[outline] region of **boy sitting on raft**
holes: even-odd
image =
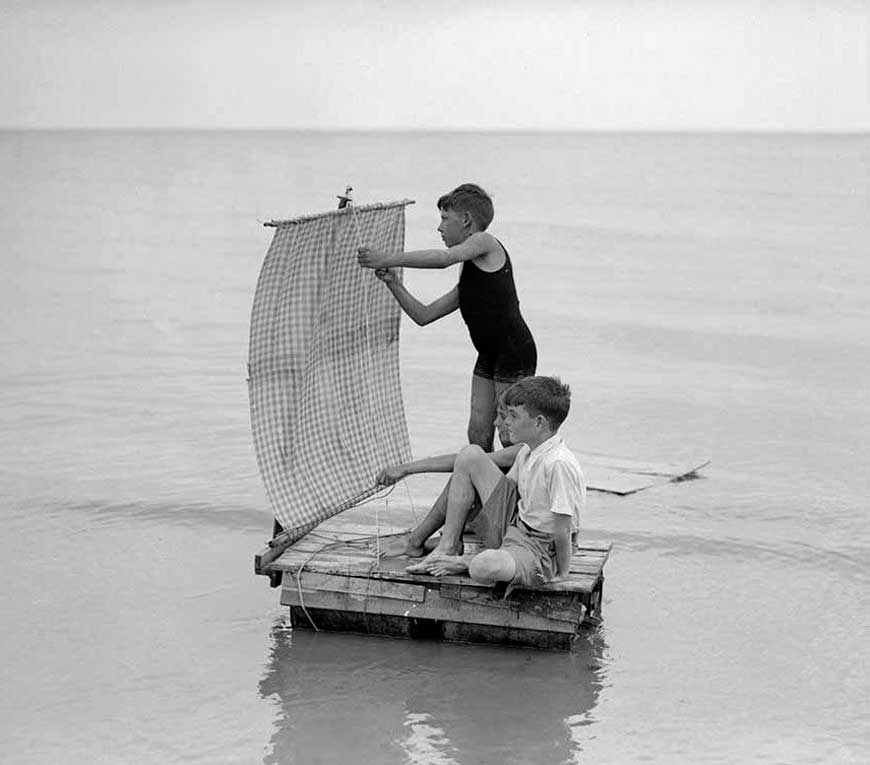
[[[448,481],[424,519],[407,535],[385,543],[381,549],[381,557],[420,557],[434,548],[428,547],[427,542],[434,533],[444,525],[450,481]],[[376,484],[384,486],[392,485],[410,475],[429,473],[452,473],[457,453],[428,457],[384,468],[376,478]],[[505,474],[511,467],[522,444],[513,444],[505,422],[506,412],[504,401],[504,390],[497,399],[496,415],[493,425],[502,448],[489,454],[495,465]]]
[[[464,447],[456,457],[443,516],[437,519],[444,527],[436,549],[420,562],[408,567],[409,572],[436,575],[467,573],[474,580],[483,584],[502,582],[527,585],[536,585],[567,578],[581,513],[585,503],[585,481],[579,463],[558,432],[570,409],[570,390],[557,377],[525,377],[512,385],[504,393],[505,426],[518,448],[507,477],[496,463],[516,447],[510,447],[499,456],[486,454],[477,444]],[[466,524],[480,539],[486,549],[473,556],[463,555],[462,534]],[[411,534],[409,541],[425,531],[422,527],[432,519],[428,516]]]

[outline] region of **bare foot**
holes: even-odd
[[[428,568],[428,573],[435,576],[459,574],[467,573],[468,569],[468,563],[466,558],[461,556],[443,556],[431,562]]]
[[[410,535],[404,535],[397,539],[393,539],[382,543],[380,549],[380,557],[385,558],[401,557],[403,556],[419,558],[424,555],[424,547],[415,545],[411,541]]]
[[[430,573],[431,565],[436,561],[448,557],[457,557],[462,555],[463,551],[463,546],[461,541],[457,549],[451,549],[444,547],[440,544],[421,561],[415,564],[408,566],[405,570],[409,573],[417,574]]]

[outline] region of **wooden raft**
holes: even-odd
[[[476,584],[466,576],[435,576],[408,574],[405,569],[413,560],[406,558],[378,558],[378,548],[391,535],[406,533],[406,529],[348,522],[332,518],[285,550],[277,559],[258,567],[258,573],[282,577],[281,603],[290,608],[293,627],[464,642],[498,643],[552,649],[568,649],[582,626],[600,622],[604,566],[611,548],[610,543],[584,543],[573,557],[569,581],[527,589],[515,588],[505,597],[505,586],[495,588]],[[472,553],[475,544],[473,537],[465,537],[466,549]]]

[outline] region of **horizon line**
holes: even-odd
[[[410,127],[292,127],[160,126],[26,126],[0,125],[0,133],[55,133],[66,132],[161,133],[312,133],[381,134],[388,133],[452,134],[461,133],[496,134],[585,134],[601,135],[608,134],[633,135],[801,135],[858,136],[870,134],[870,127],[852,129],[816,128],[751,128],[747,127],[715,128],[688,127],[682,128],[642,128],[634,127],[612,128],[545,128],[525,127],[497,128],[445,127],[432,128]]]

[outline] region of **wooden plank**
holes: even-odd
[[[408,530],[403,527],[392,525],[379,525],[362,523],[345,517],[347,513],[342,513],[331,518],[319,525],[311,534],[316,535],[332,536],[338,539],[354,540],[354,538],[381,537],[393,536],[404,533]]]
[[[310,572],[304,572],[299,576],[290,573],[285,580],[285,586],[298,588],[301,583],[303,591],[315,590],[342,593],[365,597],[391,598],[407,602],[423,602],[426,596],[426,586],[421,583],[415,584],[407,584],[386,580]]]
[[[277,548],[271,548],[267,546],[254,555],[254,573],[258,575],[268,574],[271,567],[274,563],[281,555],[283,551]]]
[[[323,573],[350,573],[358,576],[383,579],[413,583],[422,583],[434,587],[439,587],[443,584],[459,584],[469,587],[474,587],[486,592],[492,589],[490,585],[473,582],[470,578],[464,575],[451,575],[438,577],[433,575],[408,573],[403,568],[383,567],[377,568],[365,567],[350,572],[346,568],[340,569],[329,562],[316,559],[306,566],[306,570],[315,571]],[[589,573],[583,571],[573,572],[570,580],[552,585],[547,585],[548,591],[558,591],[561,583],[568,592],[588,592],[592,590],[600,578],[600,568],[596,567]],[[533,590],[538,588],[521,588]]]
[[[583,467],[587,465],[607,468],[617,471],[665,477],[677,477],[685,475],[709,464],[710,458],[698,455],[675,462],[655,461],[621,457],[594,452],[574,450],[574,452]]]
[[[608,559],[604,556],[599,556],[583,555],[581,556],[573,556],[570,565],[573,566],[595,566],[601,570]]]
[[[595,453],[574,451],[584,471],[588,489],[596,491],[612,493],[624,496],[660,484],[688,476],[710,463],[709,458],[703,457],[690,458],[679,462],[654,462],[623,458]]]
[[[374,566],[372,560],[359,560],[326,556],[313,558],[301,557],[297,560],[286,555],[273,566],[278,570],[294,573],[304,564],[303,572],[354,576],[362,578],[381,579],[417,584],[427,584],[431,586],[439,586],[443,583],[461,584],[476,587],[487,592],[492,588],[488,585],[476,584],[466,576],[453,576],[437,577],[429,575],[413,574],[404,571],[404,567]],[[588,564],[572,561],[571,570],[571,579],[553,585],[547,584],[535,589],[542,588],[549,592],[563,590],[567,592],[591,592],[600,578],[603,564],[596,563]]]
[[[530,612],[492,606],[487,607],[480,603],[468,603],[451,598],[443,598],[438,590],[427,590],[425,602],[419,603],[406,603],[393,599],[373,597],[361,597],[353,594],[304,589],[304,578],[301,596],[297,588],[285,585],[282,589],[281,604],[287,606],[301,606],[359,613],[382,614],[416,619],[443,620],[473,624],[539,630],[574,634],[579,627],[584,611],[583,605],[577,602],[577,620],[573,622],[546,618]]]
[[[492,586],[473,582],[469,577],[451,576],[438,577],[427,575],[372,571],[369,576],[380,578],[387,578],[399,581],[421,581],[433,587],[439,587],[445,584],[457,584],[466,587],[474,587],[484,592],[492,591]],[[597,572],[593,574],[572,574],[571,579],[559,583],[542,585],[534,588],[518,588],[518,590],[533,592],[543,589],[549,592],[557,592],[562,591],[574,593],[590,593],[601,579],[601,575]]]
[[[554,592],[550,595],[534,595],[527,591],[515,591],[509,598],[495,596],[491,588],[484,592],[478,588],[459,585],[445,585],[440,588],[439,592],[442,598],[458,600],[476,606],[535,614],[554,621],[566,621],[576,625],[580,611],[577,606],[578,600],[571,595],[563,592]]]
[[[577,633],[559,633],[542,630],[523,630],[493,626],[485,626],[447,621],[424,620],[377,614],[346,612],[312,608],[304,610],[297,606],[290,606],[290,614],[294,628],[312,628],[307,615],[312,616],[319,630],[351,632],[417,639],[439,640],[467,643],[484,643],[513,646],[531,647],[547,650],[569,650]]]
[[[356,554],[355,552],[335,551],[330,550],[313,554],[304,551],[300,552],[294,551],[287,553],[275,562],[276,566],[285,569],[294,569],[303,564],[307,566],[316,562],[320,564],[371,567],[377,564],[377,559],[371,555]]]
[[[609,554],[612,548],[612,542],[581,540],[577,545],[577,553],[590,552],[601,552]]]
[[[309,553],[344,555],[353,556],[366,556],[372,559],[376,559],[376,546],[364,547],[360,545],[334,543],[323,545],[315,541],[299,540],[286,554],[302,551]],[[612,545],[608,542],[584,542],[579,545],[573,557],[606,560],[611,550]],[[466,541],[466,553],[472,555],[482,549],[479,543]],[[385,560],[404,560],[410,563],[412,559],[402,558],[390,558]]]

